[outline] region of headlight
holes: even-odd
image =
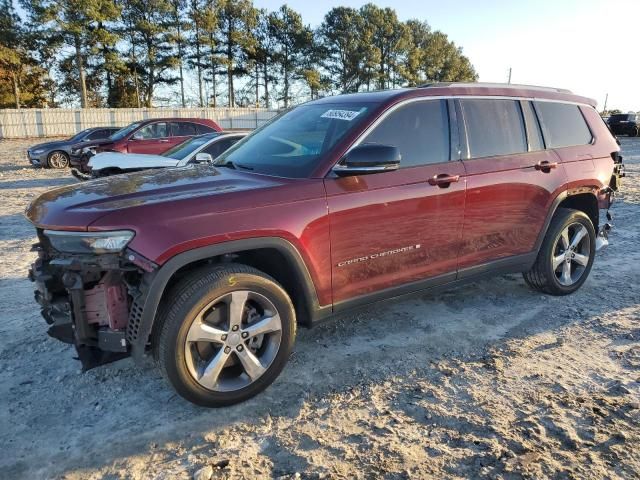
[[[45,152],[45,149],[37,149],[32,151],[33,154],[41,154]]]
[[[134,232],[126,230],[118,231],[96,232],[69,232],[63,231],[45,230],[44,233],[48,238],[53,248],[61,252],[68,253],[77,253],[81,254],[86,253],[94,254],[115,253],[122,251],[134,236]]]

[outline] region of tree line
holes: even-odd
[[[475,81],[477,75],[470,61],[445,33],[431,29],[427,22],[419,20],[400,21],[394,9],[368,4],[360,8],[336,7],[327,12],[321,24],[314,29],[304,23],[300,14],[286,5],[273,12],[255,8],[251,0],[21,0],[22,15],[18,14],[11,0],[0,0],[0,108],[40,107],[78,104],[82,107],[149,107],[160,104],[180,106],[252,106],[283,107],[322,95],[409,86],[442,81]]]

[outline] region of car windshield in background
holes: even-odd
[[[370,111],[371,104],[359,104],[355,103],[337,104],[302,105],[282,114],[241,141],[221,156],[216,163],[220,165],[227,165],[270,175],[293,178],[303,178],[311,174],[321,156],[327,152],[348,132],[361,123]]]
[[[116,132],[109,137],[110,140],[119,140],[124,138],[125,137],[134,130],[138,128],[140,125],[140,123],[133,123],[128,126],[121,129]]]
[[[614,114],[609,117],[609,121],[610,123],[614,122],[627,121],[631,120],[631,115],[629,114]]]
[[[86,129],[79,132],[77,133],[71,137],[68,138],[67,141],[72,142],[76,142],[80,141],[83,137],[85,137],[90,129]]]
[[[192,138],[179,144],[162,154],[163,156],[177,160],[182,160],[215,137],[219,135],[218,132],[214,134],[208,134]]]

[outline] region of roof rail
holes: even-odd
[[[529,85],[498,83],[468,82],[436,82],[421,85],[417,88],[431,88],[454,87],[474,87],[472,86],[495,88],[505,88],[522,89],[543,91],[568,94],[572,94],[573,92],[567,89]]]

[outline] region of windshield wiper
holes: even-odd
[[[235,164],[231,161],[226,161],[225,163],[215,164],[212,165],[215,167],[224,167],[234,169],[241,169],[248,170],[250,171],[255,169],[252,167],[239,164]]]
[[[254,170],[254,168],[249,166],[237,164],[235,164],[235,168],[236,167],[247,170]]]
[[[230,161],[224,162],[226,163],[213,164],[214,167],[224,167],[234,169],[236,169],[236,166]]]

